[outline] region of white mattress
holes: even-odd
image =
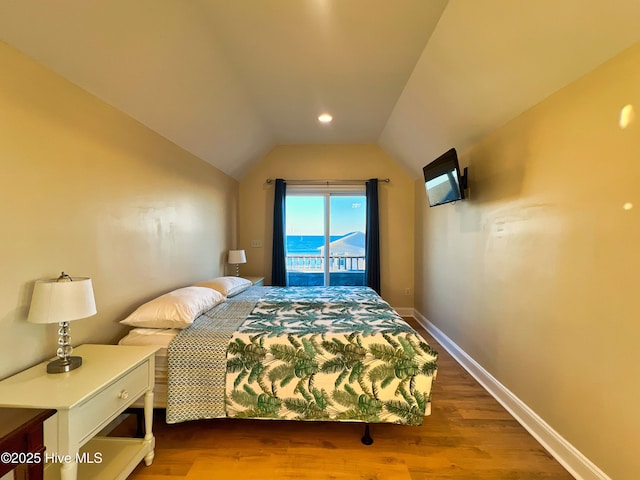
[[[167,349],[169,344],[180,331],[179,329],[160,329],[134,328],[124,337],[118,343],[121,345],[153,345],[161,347],[156,353],[155,358],[155,376],[154,399],[154,408],[166,408],[167,402]],[[132,405],[132,407],[143,407],[143,400],[141,398]]]

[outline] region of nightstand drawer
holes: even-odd
[[[74,438],[78,439],[79,445],[83,444],[102,428],[104,424],[125,409],[147,391],[150,383],[149,378],[150,367],[147,360],[117,381],[98,392],[92,397],[73,410],[73,420],[72,427],[75,431]]]

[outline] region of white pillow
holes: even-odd
[[[174,328],[183,329],[189,326],[199,315],[225,300],[225,296],[218,291],[207,288],[195,286],[191,286],[178,289],[158,297],[142,305],[120,323],[136,327],[155,328]]]
[[[213,289],[221,293],[227,297],[231,297],[238,294],[252,286],[252,282],[249,280],[241,277],[231,276],[224,276],[201,282],[194,284],[197,286]]]

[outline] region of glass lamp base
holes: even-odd
[[[78,356],[72,356],[65,359],[57,358],[59,359],[54,360],[47,364],[47,373],[63,373],[68,372],[77,368],[82,365],[82,358]]]

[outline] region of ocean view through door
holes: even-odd
[[[366,198],[363,193],[355,192],[309,193],[286,193],[286,263],[288,286],[343,285],[365,285],[365,256]]]

